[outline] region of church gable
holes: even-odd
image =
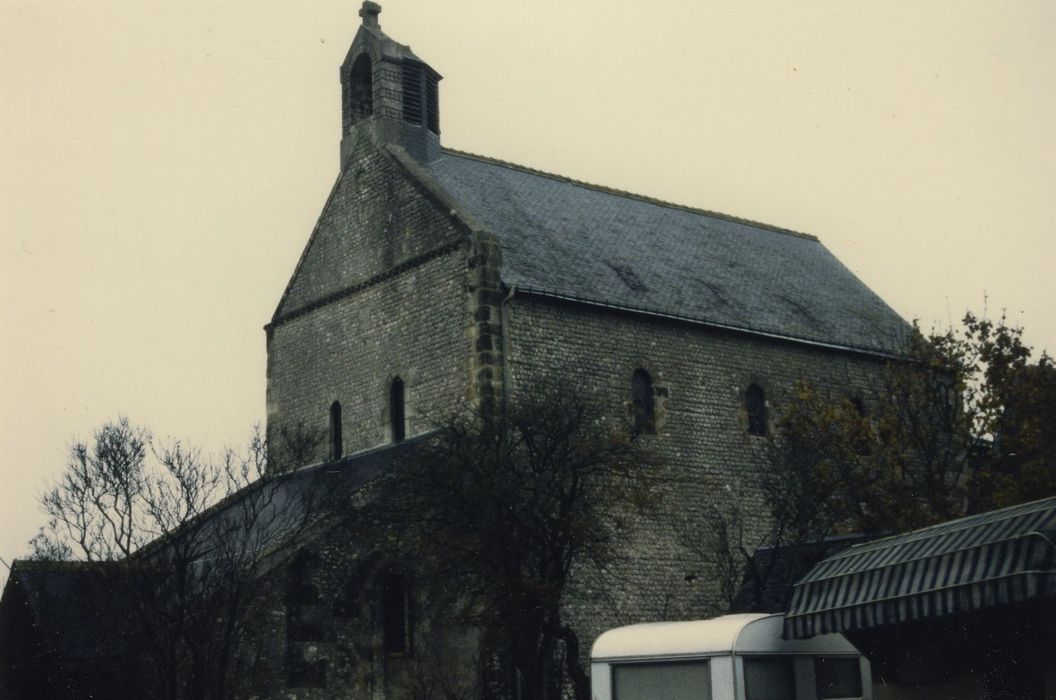
[[[363,22],[341,68],[342,112],[341,172],[268,328],[267,423],[271,440],[299,427],[329,436],[313,453],[313,460],[339,460],[351,454],[418,434],[428,427],[426,416],[465,400],[494,402],[501,393],[499,254],[493,237],[430,176],[423,165],[440,154],[438,74],[406,47],[385,36],[378,23],[379,6],[367,0],[360,13]]]
[[[473,235],[447,202],[415,173],[417,165],[399,146],[378,143],[371,131],[357,128],[355,148],[335,186],[268,329],[267,418],[269,439],[279,439],[284,431],[306,430],[325,437],[313,451],[312,461],[331,460],[415,435],[426,428],[424,415],[465,398],[471,374],[472,317],[468,310],[470,280],[479,277],[472,264],[480,235]],[[395,385],[401,388],[398,407],[392,398]]]
[[[389,150],[389,146],[377,143],[367,130],[357,132],[355,148],[333,189],[272,320],[273,325],[366,286],[395,271],[415,266],[465,240],[466,230],[419,181],[408,173],[409,164]]]

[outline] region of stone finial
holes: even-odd
[[[362,18],[362,24],[369,27],[380,28],[378,17],[382,9],[380,5],[370,0],[365,0],[362,5],[358,15]]]

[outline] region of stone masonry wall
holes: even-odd
[[[294,426],[302,420],[308,428],[327,431],[331,402],[340,401],[342,409],[344,455],[391,442],[389,419],[389,384],[396,375],[405,381],[406,433],[410,437],[429,428],[428,412],[456,405],[465,394],[468,377],[465,358],[468,352],[464,324],[464,254],[457,250],[403,274],[283,324],[273,334],[269,350],[269,431],[273,437],[282,426]],[[329,443],[320,445],[318,459],[327,458]]]
[[[260,651],[263,673],[250,684],[256,692],[252,697],[274,700],[371,700],[440,697],[440,688],[469,690],[475,683],[476,632],[453,624],[451,620],[428,606],[434,596],[427,581],[415,576],[414,565],[405,565],[396,556],[365,543],[376,542],[362,524],[352,521],[321,534],[289,556],[268,575],[275,594],[269,610],[259,619],[265,643]],[[385,613],[382,590],[384,577],[393,572],[405,577],[409,585],[408,617],[410,636],[406,650],[386,653],[383,642]]]
[[[766,438],[748,435],[743,393],[752,382],[765,389],[770,418],[798,379],[807,379],[820,387],[869,400],[871,385],[882,365],[873,357],[848,353],[523,295],[509,301],[506,332],[511,389],[515,394],[530,391],[532,383],[556,375],[608,400],[614,417],[629,416],[631,377],[636,368],[644,368],[653,378],[656,400],[656,434],[642,437],[655,449],[663,466],[641,465],[666,483],[661,518],[631,522],[632,542],[625,561],[598,575],[580,572],[569,613],[587,651],[598,633],[612,627],[644,621],[706,618],[725,613],[713,576],[678,541],[679,533],[703,527],[705,513],[737,497],[759,513],[759,527],[765,518],[760,495],[749,488],[751,472],[762,467]]]
[[[397,375],[405,382],[408,437],[428,428],[427,413],[452,407],[468,393],[471,313],[467,292],[467,262],[472,256],[471,238],[449,212],[435,202],[403,169],[401,161],[375,142],[367,129],[361,129],[352,155],[328,202],[268,332],[267,407],[269,439],[277,440],[283,428],[298,426],[326,433],[331,403],[341,402],[344,455],[390,442],[392,435],[388,417],[389,383]],[[325,440],[316,453],[318,461],[327,458],[330,444]]]
[[[388,390],[395,375],[405,381],[406,437],[429,430],[432,418],[455,409],[462,401],[493,402],[501,391],[499,251],[492,235],[468,229],[454,209],[402,152],[376,143],[367,123],[352,130],[356,143],[268,330],[268,439],[300,424],[325,434],[333,401],[341,402],[343,454],[348,455],[392,442]],[[261,682],[278,698],[406,698],[431,683],[463,685],[474,681],[475,631],[453,629],[449,618],[430,609],[428,582],[415,579],[413,562],[398,567],[409,577],[414,598],[414,652],[406,655],[385,654],[381,648],[378,579],[396,560],[364,543],[372,541],[354,520],[314,540],[275,574],[286,577],[291,594],[277,602],[264,624],[276,675]],[[331,446],[325,439],[311,461],[327,460]]]

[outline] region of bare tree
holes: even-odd
[[[765,579],[769,571],[757,571],[759,563],[753,556],[758,549],[773,542],[776,533],[768,530],[759,531],[757,510],[748,506],[746,492],[754,489],[756,485],[740,483],[736,489],[728,484],[720,487],[723,491],[723,497],[719,503],[704,514],[702,520],[694,516],[679,516],[672,520],[672,536],[701,566],[707,573],[707,579],[715,583],[722,601],[727,609],[731,607],[746,582],[757,582],[758,588]]]
[[[215,461],[178,441],[160,443],[146,430],[121,419],[98,428],[91,443],[74,443],[63,479],[41,498],[49,524],[32,542],[37,558],[65,554],[99,565],[112,596],[122,601],[123,613],[110,632],[127,640],[129,664],[120,674],[139,696],[167,699],[235,697],[252,677],[258,660],[257,624],[273,593],[265,572],[276,557],[308,527],[312,516],[313,489],[301,479],[267,476],[266,447],[258,431],[241,454],[231,450]]]
[[[398,538],[399,547],[437,591],[450,591],[450,600],[433,602],[450,606],[480,629],[486,693],[501,697],[560,698],[567,682],[577,698],[589,698],[589,681],[581,664],[579,639],[562,615],[574,569],[609,565],[617,556],[631,525],[629,515],[653,505],[654,493],[649,475],[653,458],[622,423],[606,420],[601,410],[565,386],[535,387],[505,412],[464,409],[442,421],[431,439],[376,484],[366,513]]]

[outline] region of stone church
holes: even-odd
[[[865,402],[884,361],[898,351],[909,326],[811,235],[611,189],[443,147],[439,72],[381,30],[378,4],[363,2],[361,24],[339,72],[342,103],[340,173],[267,327],[267,432],[272,438],[303,425],[327,435],[308,462],[362,483],[382,471],[392,454],[431,430],[429,417],[466,403],[503,402],[554,376],[604,398],[613,416],[636,416],[662,461],[667,490],[664,502],[683,527],[692,527],[762,466],[761,454],[774,408],[801,378]],[[472,640],[441,636],[426,620],[412,620],[417,595],[412,564],[396,570],[357,550],[347,533],[333,532],[308,546],[290,568],[301,595],[286,596],[286,609],[275,617],[276,697],[404,697],[401,684],[430,651],[470,658]],[[700,618],[725,613],[711,576],[674,536],[671,521],[641,523],[622,571],[605,572],[612,586],[570,603],[568,616],[586,648],[607,627],[648,620]]]
[[[769,409],[802,377],[856,399],[867,394],[871,376],[899,347],[908,325],[811,235],[601,187],[442,146],[440,76],[430,65],[381,31],[377,4],[365,2],[360,26],[340,71],[342,98],[341,171],[268,327],[267,422],[270,435],[299,424],[325,429],[330,438],[314,457],[352,467],[362,458],[376,462],[386,449],[431,429],[428,416],[465,401],[497,401],[557,374],[607,398],[614,413],[641,412],[677,488],[664,501],[692,523],[760,465],[758,443],[767,434]],[[617,576],[623,582],[605,604],[583,602],[571,611],[586,646],[605,627],[648,619],[701,617],[722,613],[707,576],[675,542],[669,524],[642,527],[634,547],[634,565]]]

